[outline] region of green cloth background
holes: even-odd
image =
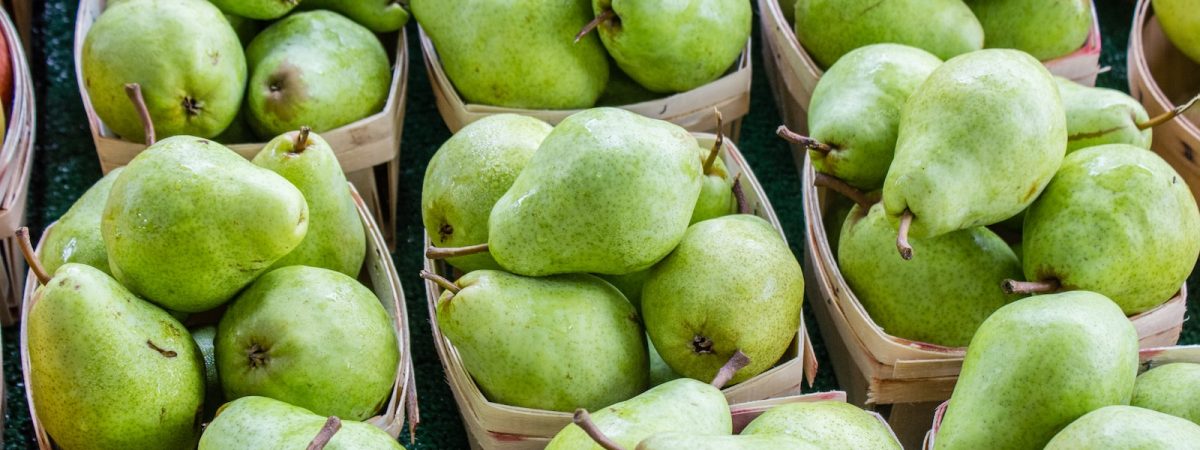
[[[410,69],[407,111],[403,132],[401,195],[399,203],[398,247],[394,256],[407,299],[413,357],[415,361],[422,422],[418,430],[415,446],[408,444],[407,434],[401,441],[411,448],[432,449],[467,448],[467,442],[460,418],[432,342],[424,291],[417,273],[421,265],[422,235],[419,205],[421,181],[428,159],[450,135],[437,111],[416,38],[415,27],[409,25]],[[49,0],[35,3],[34,49],[30,57],[36,88],[38,110],[37,149],[26,221],[37,239],[42,229],[62,214],[101,174],[76,83],[72,51],[76,0]],[[762,68],[759,35],[759,20],[754,18],[754,73],[751,109],[742,126],[740,147],[765,189],[780,218],[797,258],[802,256],[804,221],[800,205],[801,190],[798,174],[788,147],[773,134],[781,121]],[[1099,11],[1104,48],[1101,66],[1112,66],[1112,70],[1099,76],[1099,85],[1127,91],[1126,50],[1134,3],[1129,0],[1100,0]],[[18,326],[3,328],[5,382],[7,393],[5,448],[35,448],[19,364]],[[821,368],[816,386],[811,391],[838,389],[811,310],[806,303],[805,318],[819,353]],[[1186,322],[1181,343],[1200,344],[1200,323],[1194,320]],[[1187,317],[1200,317],[1200,302],[1191,301]],[[1194,293],[1196,276],[1188,282]]]

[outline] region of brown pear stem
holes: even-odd
[[[1020,281],[1007,279],[1002,282],[1001,287],[1006,294],[1017,294],[1028,295],[1055,292],[1061,288],[1061,283],[1056,279],[1051,279],[1039,281]]]
[[[794,144],[800,145],[810,150],[816,151],[823,154],[827,154],[837,149],[827,144],[821,142],[809,137],[801,135],[792,131],[782,124],[777,130],[776,134],[785,140]]]
[[[816,172],[814,177],[813,184],[818,187],[828,188],[852,200],[862,208],[867,211],[877,200],[858,189],[851,186],[842,179],[824,173]]]
[[[735,176],[732,187],[732,191],[736,202],[737,210],[739,214],[752,214],[751,207],[746,200],[743,188],[740,181],[740,173]]]
[[[899,228],[896,241],[896,245],[901,257],[905,260],[911,260],[913,256],[913,249],[908,241],[909,230],[914,217],[911,211],[906,209],[900,217]]]
[[[715,377],[711,382],[712,386],[718,389],[723,388],[735,375],[739,370],[747,366],[751,362],[750,358],[738,349],[731,357],[719,370]]]
[[[426,270],[421,270],[419,274],[421,278],[431,281],[453,294],[457,294],[461,289],[451,281],[448,279],[439,275]]]
[[[307,126],[301,126],[294,142],[292,151],[289,153],[302,153],[306,149],[309,144],[308,140],[311,128]]]
[[[612,9],[605,9],[591,21],[584,26],[575,36],[574,43],[578,43],[582,38],[599,26],[600,23],[611,19],[617,15]]]
[[[333,437],[341,428],[341,420],[335,416],[330,416],[322,427],[318,433],[308,445],[305,450],[323,450]]]
[[[590,415],[586,409],[581,408],[576,410],[573,416],[573,422],[578,426],[594,441],[603,448],[607,450],[625,450],[622,446],[614,441],[603,433],[595,424],[591,419]]]
[[[703,172],[705,175],[709,175],[711,169],[717,158],[724,143],[723,126],[723,117],[720,111],[714,108],[717,122],[717,137],[712,148],[705,161],[703,167]]]
[[[145,143],[148,147],[156,142],[155,132],[153,122],[145,102],[139,83],[127,83],[124,87],[127,94],[135,108],[143,125],[145,138]]]
[[[487,243],[470,246],[450,248],[442,248],[434,246],[427,247],[426,256],[429,259],[439,260],[453,257],[464,256],[487,252],[489,248]]]
[[[47,272],[40,262],[31,242],[28,229],[27,227],[21,227],[16,230],[16,236],[22,253],[30,268],[41,285],[47,285],[52,278]]]
[[[1154,127],[1173,119],[1179,115],[1184,113],[1200,100],[1200,94],[1193,97],[1186,103],[1173,109],[1148,120],[1147,121],[1135,124],[1139,130],[1143,130]]]

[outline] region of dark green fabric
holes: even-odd
[[[80,100],[73,68],[72,43],[77,1],[49,0],[35,3],[34,51],[30,58],[37,83],[38,111],[37,155],[28,208],[28,223],[37,238],[44,226],[58,217],[101,175]],[[415,449],[467,448],[467,443],[458,412],[433,346],[423,285],[417,275],[421,263],[422,243],[419,204],[421,180],[427,161],[449,134],[436,109],[418,46],[411,45],[409,94],[402,147],[402,175],[396,260],[408,304],[413,357],[415,361],[422,420]],[[789,149],[773,135],[781,121],[762,70],[757,16],[756,20],[752,109],[743,124],[740,146],[768,194],[780,218],[796,255],[802,256],[804,222],[800,206],[800,182]],[[4,369],[7,394],[5,444],[8,449],[35,448],[19,368],[18,327],[4,328]],[[1127,90],[1125,58],[1134,3],[1124,0],[1102,0],[1099,10],[1104,37],[1102,65],[1113,68],[1100,76],[1099,85]],[[805,320],[816,343],[821,366],[816,386],[808,391],[820,391],[838,388],[810,307],[805,305]],[[1200,324],[1193,320],[1186,324],[1181,343],[1200,343]],[[1188,317],[1200,317],[1200,302],[1192,301]],[[409,26],[410,43],[416,43],[415,27]],[[1196,276],[1188,283],[1195,288]]]

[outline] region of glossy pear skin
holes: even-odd
[[[739,349],[750,358],[750,364],[737,372],[730,383],[741,382],[773,367],[796,336],[800,321],[804,282],[800,265],[777,231],[765,220],[751,215],[731,215],[705,221],[691,226],[677,248],[653,269],[644,286],[641,305],[648,334],[665,362],[678,374],[695,379],[712,379],[720,368]],[[698,346],[697,338],[708,340],[708,344]]]
[[[305,0],[298,6],[302,9],[325,9],[337,12],[351,19],[376,33],[385,33],[402,29],[409,19],[409,13],[400,2],[389,0]]]
[[[1152,5],[1155,15],[1167,36],[1173,45],[1192,60],[1200,64],[1200,34],[1195,33],[1200,27],[1200,4],[1194,0],[1152,0]]]
[[[466,369],[489,400],[508,405],[557,411],[572,411],[581,407],[592,410],[633,397],[646,389],[648,381],[648,360],[645,340],[635,308],[611,285],[591,275],[573,274],[542,278],[530,278],[493,270],[476,270],[455,281],[462,290],[456,294],[444,292],[437,306],[438,323],[446,337],[458,350]]]
[[[701,163],[696,155],[697,143],[690,133],[675,125],[614,108],[596,108],[577,113],[565,119],[547,136],[508,191],[495,204],[488,219],[490,253],[501,266],[514,273],[530,276],[580,272],[619,275],[646,269],[667,255],[678,243],[686,230],[701,189]]]
[[[718,155],[701,179],[701,190],[690,220],[689,225],[705,220],[730,214],[734,212],[737,206],[732,190],[733,182],[727,167],[722,158]],[[712,149],[699,148],[700,159],[702,163],[707,159]]]
[[[1119,405],[1100,408],[1085,415],[1064,428],[1046,445],[1045,450],[1089,450],[1122,449],[1184,450],[1195,449],[1200,440],[1200,425],[1166,414],[1138,407]]]
[[[799,41],[818,64],[829,68],[844,55],[857,48],[876,43],[896,43],[921,48],[944,60],[982,48],[984,44],[983,29],[969,8],[959,0],[894,0],[881,2],[868,0],[796,0],[795,5],[795,32]]]
[[[1105,406],[1129,404],[1138,367],[1138,337],[1133,325],[1113,302],[1102,295],[1084,290],[1026,298],[1003,307],[986,320],[972,339],[935,443],[937,450],[992,448],[997,449],[1041,448],[1062,428],[1086,413]]]
[[[428,163],[422,183],[421,204],[423,224],[432,244],[439,247],[464,247],[488,242],[488,219],[495,203],[511,186],[541,143],[553,128],[539,119],[513,114],[500,114],[487,117],[463,127],[442,145]],[[464,271],[501,268],[488,252],[446,259],[449,263]]]
[[[199,442],[199,450],[246,450],[272,448],[306,448],[321,429],[328,418],[313,413],[303,408],[265,397],[252,396],[238,399],[226,404],[216,418],[209,424]],[[403,448],[397,441],[378,427],[365,423],[343,419],[339,430],[324,449],[388,449],[399,450]]]
[[[850,51],[820,77],[809,104],[808,128],[812,138],[836,149],[826,154],[814,150],[809,152],[814,170],[842,179],[852,186],[869,191],[881,188],[892,160],[897,137],[901,111],[908,98],[943,61],[923,50],[898,44],[873,44]]]
[[[1170,299],[1188,277],[1200,252],[1200,216],[1194,198],[1182,178],[1155,153],[1124,144],[1113,144],[1076,151],[1067,157],[1052,182],[1027,212],[1023,235],[1025,276],[1030,280],[1058,279],[1066,288],[1092,290],[1110,297],[1128,316],[1148,310]]]
[[[652,388],[631,399],[591,412],[591,419],[604,434],[627,449],[632,449],[645,439],[657,433],[671,431],[703,436],[713,436],[728,435],[732,433],[732,421],[728,404],[723,394],[716,388],[707,383],[685,378],[680,378]],[[561,430],[547,446],[545,450],[602,450],[579,426],[571,424]]]
[[[61,448],[123,449],[135,448],[188,449],[194,446],[198,437],[204,397],[203,363],[195,344],[185,328],[165,311],[135,296],[108,275],[90,266],[68,263],[59,268],[50,282],[36,291],[27,324],[30,371],[29,385],[41,425]]]
[[[651,436],[637,445],[636,450],[758,450],[781,449],[810,450],[821,450],[816,445],[787,435],[743,435],[713,436],[695,435],[677,432],[663,432]]]
[[[607,55],[598,37],[593,32],[575,44],[573,38],[593,17],[590,0],[410,0],[411,12],[435,45],[443,68],[457,91],[467,102],[506,107],[536,109],[563,109],[592,107],[605,88],[609,75]],[[530,58],[537,58],[539,64],[529,64]]]
[[[1200,364],[1192,363],[1171,363],[1154,368],[1138,376],[1130,405],[1153,410],[1183,418],[1200,425]]]
[[[996,234],[984,227],[956,231],[932,238],[909,240],[916,254],[922,255],[910,261],[903,260],[895,250],[896,230],[889,222],[881,204],[875,204],[866,215],[856,206],[843,226],[838,249],[838,265],[847,282],[872,319],[889,334],[901,338],[951,347],[965,347],[981,323],[996,310],[1019,297],[1005,294],[997,287],[1006,279],[1019,279],[1022,275],[1020,262],[1007,244]]]
[[[300,244],[288,254],[273,264],[272,268],[300,265],[330,269],[352,277],[357,276],[362,267],[366,249],[365,231],[345,176],[335,154],[326,141],[315,133],[310,133],[305,147],[300,152],[295,149],[296,133],[292,132],[277,137],[269,142],[251,162],[279,174],[298,188],[305,198],[309,213],[308,230]]]
[[[55,224],[53,230],[43,238],[40,254],[43,266],[47,272],[52,274],[63,264],[70,262],[89,265],[110,274],[108,256],[101,233],[101,217],[113,184],[123,168],[117,168],[99,180],[81,196]]]
[[[1143,106],[1136,100],[1124,93],[1113,89],[1087,87],[1061,77],[1055,77],[1066,113],[1068,136],[1067,153],[1093,146],[1121,143],[1149,149],[1152,141],[1152,129],[1138,130],[1136,124],[1148,121],[1149,117]]]
[[[756,418],[742,430],[742,435],[772,435],[777,434],[788,435],[816,445],[819,449],[902,450],[900,445],[888,427],[871,414],[848,403],[831,401],[808,403],[793,403],[773,407]]]
[[[308,211],[303,195],[287,180],[268,170],[257,167],[236,153],[215,142],[188,136],[177,136],[160,141],[142,152],[131,162],[115,181],[103,214],[102,231],[114,277],[133,292],[169,309],[185,312],[207,311],[227,301],[276,261],[289,253],[302,241],[308,226]]]
[[[1049,60],[1070,54],[1080,49],[1085,43],[1091,30],[1093,17],[1091,0],[966,0],[966,4],[971,8],[984,30],[986,48],[1010,48],[1026,52],[1039,60]]]
[[[300,0],[207,0],[215,5],[221,10],[226,13],[246,18],[260,20],[268,20],[280,18],[296,7]]]
[[[1011,50],[988,49],[953,58],[934,71],[912,96],[902,111],[895,155],[883,187],[883,202],[889,216],[898,217],[908,208],[914,216],[909,236],[923,238],[1002,221],[1024,210],[1049,182],[1062,160],[1066,146],[1066,119],[1055,82],[1041,63],[1026,54]]]

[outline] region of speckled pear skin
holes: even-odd
[[[114,277],[133,292],[168,309],[185,312],[205,311],[225,303],[279,259],[291,252],[302,240],[308,228],[308,210],[302,193],[283,177],[254,165],[233,151],[212,141],[189,136],[175,136],[160,141],[136,156],[115,181],[102,217],[102,232]]]
[[[664,432],[655,434],[639,443],[635,450],[759,450],[782,449],[809,450],[821,450],[818,446],[788,435],[745,435],[711,436],[696,435],[677,432]]]
[[[1151,369],[1137,377],[1131,405],[1153,410],[1183,418],[1200,425],[1200,364],[1192,363],[1171,363]]]
[[[633,449],[643,440],[657,433],[671,431],[703,436],[717,436],[732,434],[732,421],[729,406],[723,394],[716,388],[707,383],[685,378],[680,378],[652,388],[631,399],[590,412],[593,423],[610,438],[627,449]],[[572,424],[558,432],[547,446],[545,450],[604,450],[576,425]]]
[[[675,372],[668,366],[654,347],[647,336],[648,351],[649,355],[650,381],[650,386],[657,386],[672,380],[682,378],[682,376]]]
[[[679,242],[687,228],[701,189],[701,163],[696,155],[698,146],[691,134],[676,125],[614,108],[596,108],[573,114],[558,124],[542,143],[508,191],[495,204],[489,218],[489,252],[502,267],[513,273],[530,276],[583,272],[618,275],[646,269],[666,256]]]
[[[385,33],[400,30],[409,21],[409,14],[402,3],[391,0],[305,0],[300,2],[299,9],[305,10],[318,9],[325,9],[337,12],[355,21],[376,33]]]
[[[909,240],[919,258],[906,262],[895,250],[897,231],[889,222],[881,204],[875,204],[867,215],[856,205],[843,226],[838,251],[838,265],[847,282],[872,319],[889,334],[897,337],[951,347],[966,347],[981,323],[999,308],[1020,297],[1007,294],[997,287],[1006,279],[1020,279],[1022,275],[1020,262],[1007,244],[996,234],[984,227],[956,231],[932,238]]]
[[[1087,414],[1067,426],[1048,443],[1044,450],[1106,450],[1110,449],[1153,450],[1194,450],[1200,441],[1200,425],[1188,421],[1177,417],[1138,407],[1120,405],[1101,408]]]
[[[437,319],[442,332],[457,349],[468,372],[489,400],[513,406],[569,412],[581,407],[593,410],[634,397],[647,388],[649,373],[645,339],[636,309],[614,287],[593,275],[573,274],[541,278],[530,278],[499,271],[477,270],[464,275],[454,283],[462,289],[458,294],[444,292],[437,305]]]
[[[400,354],[392,320],[372,291],[351,277],[330,270],[301,266],[291,266],[273,270],[262,276],[233,301],[219,322],[216,343],[216,359],[225,397],[231,399],[256,395],[271,397],[312,411],[323,416],[333,415],[348,420],[366,420],[379,411],[392,391]]]
[[[1040,60],[1045,61],[1070,54],[1078,50],[1084,45],[1091,30],[1093,16],[1090,0],[965,0],[982,26],[986,37],[985,46],[989,48],[1009,48],[1023,51]]]
[[[416,0],[409,2],[412,14],[435,45],[443,68],[457,91],[467,102],[506,107],[533,109],[571,109],[592,107],[603,91],[609,77],[608,56],[595,32],[574,43],[574,37],[593,17],[590,0]],[[538,64],[529,64],[530,59],[536,59]]]
[[[850,51],[820,77],[809,104],[808,126],[811,137],[822,143],[832,146],[835,150],[826,154],[816,151],[809,152],[814,170],[834,176],[857,188],[869,191],[881,188],[891,163],[896,142],[901,110],[911,95],[943,61],[922,49],[896,44],[873,44]]]
[[[641,294],[645,281],[649,276],[651,268],[620,275],[597,275],[611,284],[619,290],[634,307],[640,309]]]
[[[308,228],[304,238],[298,246],[270,267],[275,268],[297,265],[325,268],[356,278],[362,268],[366,250],[365,231],[345,176],[335,154],[327,142],[315,133],[309,133],[306,147],[300,152],[295,151],[296,132],[289,132],[273,139],[254,157],[252,163],[281,175],[298,188],[305,198],[309,213]]]
[[[1084,414],[1105,406],[1129,404],[1138,368],[1138,337],[1133,325],[1113,302],[1102,295],[1086,291],[1071,291],[1062,293],[1029,297],[1004,306],[985,321],[969,344],[961,372],[935,442],[936,450],[973,449],[1040,449],[1061,429]]]
[[[732,191],[733,181],[722,158],[718,156],[701,178],[701,190],[690,220],[689,225],[705,220],[731,214],[736,210],[736,202]],[[712,150],[699,147],[701,165],[706,159]]]
[[[238,399],[224,405],[219,415],[209,424],[199,442],[199,450],[244,450],[273,448],[282,449],[304,449],[321,429],[328,418],[313,413],[303,408],[265,397],[250,396]],[[340,429],[324,448],[328,450],[385,449],[399,450],[403,448],[398,441],[376,426],[366,423],[342,419]]]
[[[883,187],[883,203],[889,215],[896,219],[908,208],[914,216],[909,236],[917,238],[937,236],[952,231],[1000,222],[1021,212],[1034,200],[1050,180],[1061,163],[1066,147],[1066,120],[1058,89],[1049,73],[1039,62],[1028,55],[1014,50],[990,49],[955,57],[936,69],[912,96],[902,111],[895,155]]]
[[[300,0],[208,0],[216,6],[223,12],[241,17],[259,20],[268,20],[280,18],[288,13],[300,3]]]
[[[1068,155],[1048,188],[1028,210],[1024,227],[1024,273],[1028,280],[1058,279],[1065,288],[1090,290],[1102,293],[1117,303],[1127,315],[1143,312],[1163,303],[1174,295],[1189,275],[1200,252],[1200,216],[1194,199],[1183,179],[1157,154],[1124,144],[1113,144],[1085,149]]]
[[[494,204],[509,189],[552,127],[539,119],[513,114],[500,114],[487,117],[463,127],[442,145],[434,155],[427,166],[422,184],[421,205],[423,224],[432,244],[439,247],[464,247],[488,242],[488,220]],[[501,269],[490,254],[486,253],[449,258],[449,263],[466,272],[481,269]]]
[[[810,443],[815,444],[815,448],[826,450],[851,449],[866,450],[901,450],[901,446],[888,428],[874,416],[853,405],[843,402],[824,401],[808,403],[795,403],[777,406],[768,410],[755,419],[742,431],[743,435],[763,435],[780,434],[789,435]]]
[[[607,9],[617,14],[615,19],[599,23],[597,30],[606,49],[622,70],[641,85],[654,92],[667,93],[688,91],[719,78],[737,59],[745,47],[751,31],[752,15],[750,0],[668,0],[651,2],[632,0],[592,0],[593,11],[597,16]]]
[[[246,61],[237,35],[219,10],[206,0],[125,0],[106,9],[92,26],[85,38],[81,57],[83,80],[96,113],[104,123],[125,140],[139,143],[144,141],[143,125],[124,89],[126,83],[139,83],[159,139],[176,135],[216,136],[232,122],[241,106],[247,79]]]
[[[1066,79],[1055,76],[1066,114],[1068,135],[1067,153],[1089,147],[1107,144],[1123,143],[1146,149],[1150,148],[1152,137],[1152,129],[1138,130],[1136,124],[1148,121],[1149,115],[1140,103],[1125,93],[1112,89],[1087,87]]]
[[[804,296],[804,280],[800,265],[777,231],[765,220],[751,215],[732,215],[700,222],[689,228],[678,248],[653,269],[643,289],[642,311],[648,334],[665,362],[679,375],[700,380],[711,380],[736,351],[741,350],[750,360],[750,364],[738,371],[729,384],[739,383],[773,367],[795,337],[800,324],[801,308]],[[697,338],[711,341],[705,345],[696,345]]]
[[[99,180],[81,196],[55,224],[53,230],[42,239],[40,255],[43,266],[47,272],[52,274],[63,264],[70,262],[89,265],[110,274],[108,256],[101,233],[101,217],[113,184],[123,168],[117,168]]]
[[[797,0],[795,4],[795,31],[799,42],[821,67],[830,67],[844,55],[857,48],[872,44],[889,42],[921,48],[944,60],[965,53],[981,49],[985,43],[983,29],[969,8],[959,0],[891,0],[887,1],[865,0]]]
[[[204,369],[200,354],[187,330],[166,312],[134,295],[105,273],[90,266],[68,263],[59,268],[50,282],[36,291],[27,324],[30,367],[29,385],[41,425],[61,448],[118,449],[141,448],[174,449],[193,449],[198,437],[204,397]]]
[[[1200,4],[1195,0],[1152,0],[1152,7],[1165,33],[1173,45],[1194,61],[1200,64],[1200,35],[1195,31],[1200,28]]]

